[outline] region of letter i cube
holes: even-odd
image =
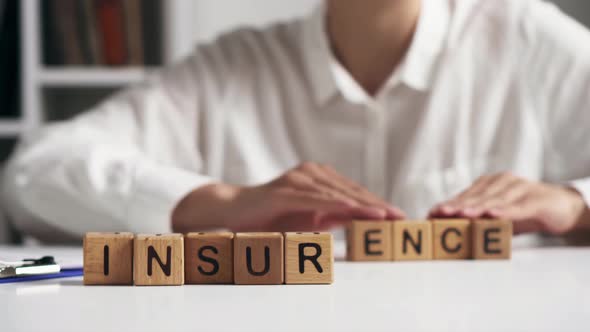
[[[84,282],[85,285],[129,285],[133,284],[133,245],[134,235],[131,233],[98,233],[95,232],[86,234],[83,240]]]

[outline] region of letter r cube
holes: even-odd
[[[331,233],[298,233],[285,233],[285,280],[286,284],[329,284],[333,282],[333,237]]]

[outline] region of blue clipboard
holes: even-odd
[[[42,280],[74,277],[83,276],[83,268],[73,268],[71,269],[62,269],[59,273],[38,275],[22,276],[16,277],[0,278],[0,284],[35,281]]]

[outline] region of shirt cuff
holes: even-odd
[[[571,187],[572,187],[578,191],[583,197],[588,207],[590,208],[590,178],[587,178],[583,179],[577,180],[570,182]]]
[[[132,195],[128,209],[127,217],[130,228],[137,233],[172,233],[171,216],[173,211],[177,204],[189,193],[197,188],[215,182],[212,178],[204,176],[178,168],[151,163],[143,163],[135,169],[134,179],[134,184]]]

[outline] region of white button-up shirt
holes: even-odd
[[[507,170],[530,179],[570,183],[589,199],[590,195],[590,32],[548,4],[535,0],[424,0],[417,30],[406,58],[375,97],[369,96],[333,57],[325,30],[324,9],[318,10],[310,17],[258,30],[242,29],[225,35],[212,43],[200,46],[184,61],[161,72],[143,84],[128,89],[73,120],[48,126],[36,135],[25,140],[10,163],[5,178],[7,206],[20,228],[43,238],[57,239],[55,232],[76,237],[88,231],[164,232],[170,230],[170,215],[177,202],[190,191],[213,180],[253,186],[270,180],[303,161],[315,161],[330,165],[407,212],[413,218],[423,218],[432,206],[468,187],[480,175]]]

